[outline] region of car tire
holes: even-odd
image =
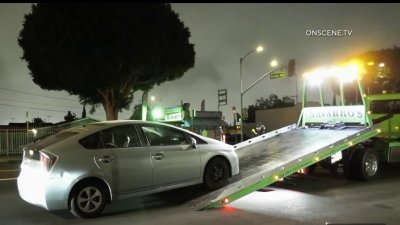
[[[225,159],[218,157],[212,159],[208,162],[204,172],[204,176],[203,178],[205,187],[209,190],[215,190],[220,188],[226,185],[229,177],[229,168],[228,164]]]
[[[96,184],[92,184],[84,183],[86,184],[79,185],[77,189],[75,189],[74,193],[70,201],[70,209],[71,213],[80,218],[92,218],[97,216],[102,213],[105,207],[107,201],[107,197],[106,192],[102,185]]]
[[[354,168],[350,169],[353,171],[354,175],[353,175],[356,180],[367,181],[374,179],[377,177],[379,168],[379,160],[377,152],[374,149],[370,148],[363,148],[356,151],[353,157],[351,168],[352,167]]]

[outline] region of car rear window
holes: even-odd
[[[92,134],[80,140],[79,141],[80,144],[87,149],[96,149],[103,148],[103,145],[100,138],[100,132],[98,132],[93,134]]]
[[[80,132],[66,131],[62,131],[55,134],[50,135],[46,137],[41,138],[36,140],[35,143],[36,144],[41,146],[41,148],[44,148],[48,146],[63,140],[79,133]]]

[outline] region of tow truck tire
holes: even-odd
[[[220,188],[226,185],[229,177],[229,169],[228,164],[225,159],[221,158],[222,157],[218,157],[210,160],[207,164],[204,173],[203,180],[205,187],[209,190],[215,190]]]
[[[350,166],[350,173],[352,173],[352,177],[356,180],[367,181],[374,179],[378,176],[379,162],[378,154],[377,153],[374,149],[370,148],[361,148],[355,152],[352,159],[352,163]]]

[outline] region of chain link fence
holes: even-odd
[[[91,123],[99,121],[91,118],[86,118],[84,119],[76,120],[72,122],[64,124],[46,127],[29,127],[29,129],[20,127],[16,127],[0,128],[0,156],[20,156],[23,152],[21,146],[33,142],[35,139],[56,133],[62,130]]]

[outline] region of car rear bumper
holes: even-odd
[[[30,171],[25,168],[21,168],[21,172],[18,178],[17,182],[19,194],[23,200],[24,200],[29,203],[48,209],[45,198],[45,183],[43,179],[43,175]]]
[[[50,178],[49,174],[43,171],[30,170],[29,168],[24,168],[22,166],[20,174],[17,181],[18,189],[20,197],[25,201],[31,204],[50,210],[67,209],[68,207],[68,191],[64,188],[69,185],[64,185],[63,179],[57,178]]]

